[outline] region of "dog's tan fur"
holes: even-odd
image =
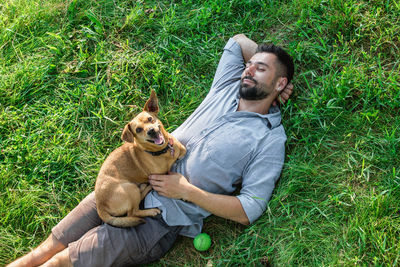
[[[96,181],[95,190],[96,203],[99,216],[105,222],[114,226],[121,227],[128,227],[137,225],[145,221],[140,217],[150,216],[154,216],[160,213],[159,209],[151,209],[139,210],[139,204],[146,194],[151,190],[151,186],[143,183],[147,183],[149,174],[164,174],[168,172],[175,161],[185,155],[186,151],[185,147],[174,137],[167,132],[157,117],[159,109],[157,96],[153,90],[149,99],[146,103],[142,112],[126,125],[122,134],[122,139],[127,142],[112,152],[106,159],[101,168]],[[169,148],[165,153],[155,156],[146,151],[156,152],[162,150],[172,144],[173,149]],[[160,143],[164,138],[164,143]]]

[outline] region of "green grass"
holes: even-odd
[[[157,90],[161,104],[161,116],[168,130],[174,130],[197,107],[209,89],[224,44],[234,34],[243,33],[258,42],[272,42],[286,47],[293,56],[296,64],[295,91],[290,101],[283,108],[283,122],[288,136],[286,161],[282,175],[266,212],[255,224],[245,227],[213,216],[206,220],[204,231],[211,235],[214,244],[209,251],[201,253],[195,250],[189,238],[180,238],[172,251],[154,265],[189,266],[271,265],[276,266],[346,266],[355,265],[394,266],[400,264],[400,167],[398,154],[400,150],[400,20],[400,2],[396,0],[375,1],[303,0],[286,1],[232,0],[195,1],[47,0],[5,0],[0,5],[0,264],[4,265],[37,245],[49,234],[52,227],[92,190],[99,167],[109,152],[121,144],[120,136],[124,124],[141,109],[151,89]]]

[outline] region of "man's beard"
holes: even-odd
[[[258,82],[255,80],[250,76],[246,76],[241,79],[241,85],[239,91],[240,98],[247,100],[260,100],[265,98],[269,96],[269,93],[262,90],[261,86],[258,86]],[[247,79],[253,81],[254,85],[255,86],[250,86],[246,84],[243,84],[243,79]]]

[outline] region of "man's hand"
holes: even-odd
[[[293,92],[293,85],[294,84],[290,83],[286,85],[286,86],[278,96],[278,98],[277,99],[273,101],[272,105],[274,106],[278,105],[278,101],[277,103],[278,100],[280,104],[285,104],[290,97],[290,96]]]
[[[193,203],[215,215],[238,222],[245,225],[249,225],[249,220],[238,198],[234,196],[223,195],[210,193],[203,190],[189,183],[187,179],[182,175],[178,173],[169,173],[166,175],[149,175],[149,182],[156,191],[162,196],[178,199],[182,199]]]
[[[182,199],[187,200],[187,191],[191,185],[186,178],[182,175],[178,173],[169,173],[166,175],[149,175],[149,182],[152,186],[154,190],[155,190],[162,196],[178,199]]]

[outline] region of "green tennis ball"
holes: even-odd
[[[205,251],[209,249],[211,245],[211,239],[209,235],[205,233],[201,233],[196,236],[193,241],[194,247],[199,251]]]

